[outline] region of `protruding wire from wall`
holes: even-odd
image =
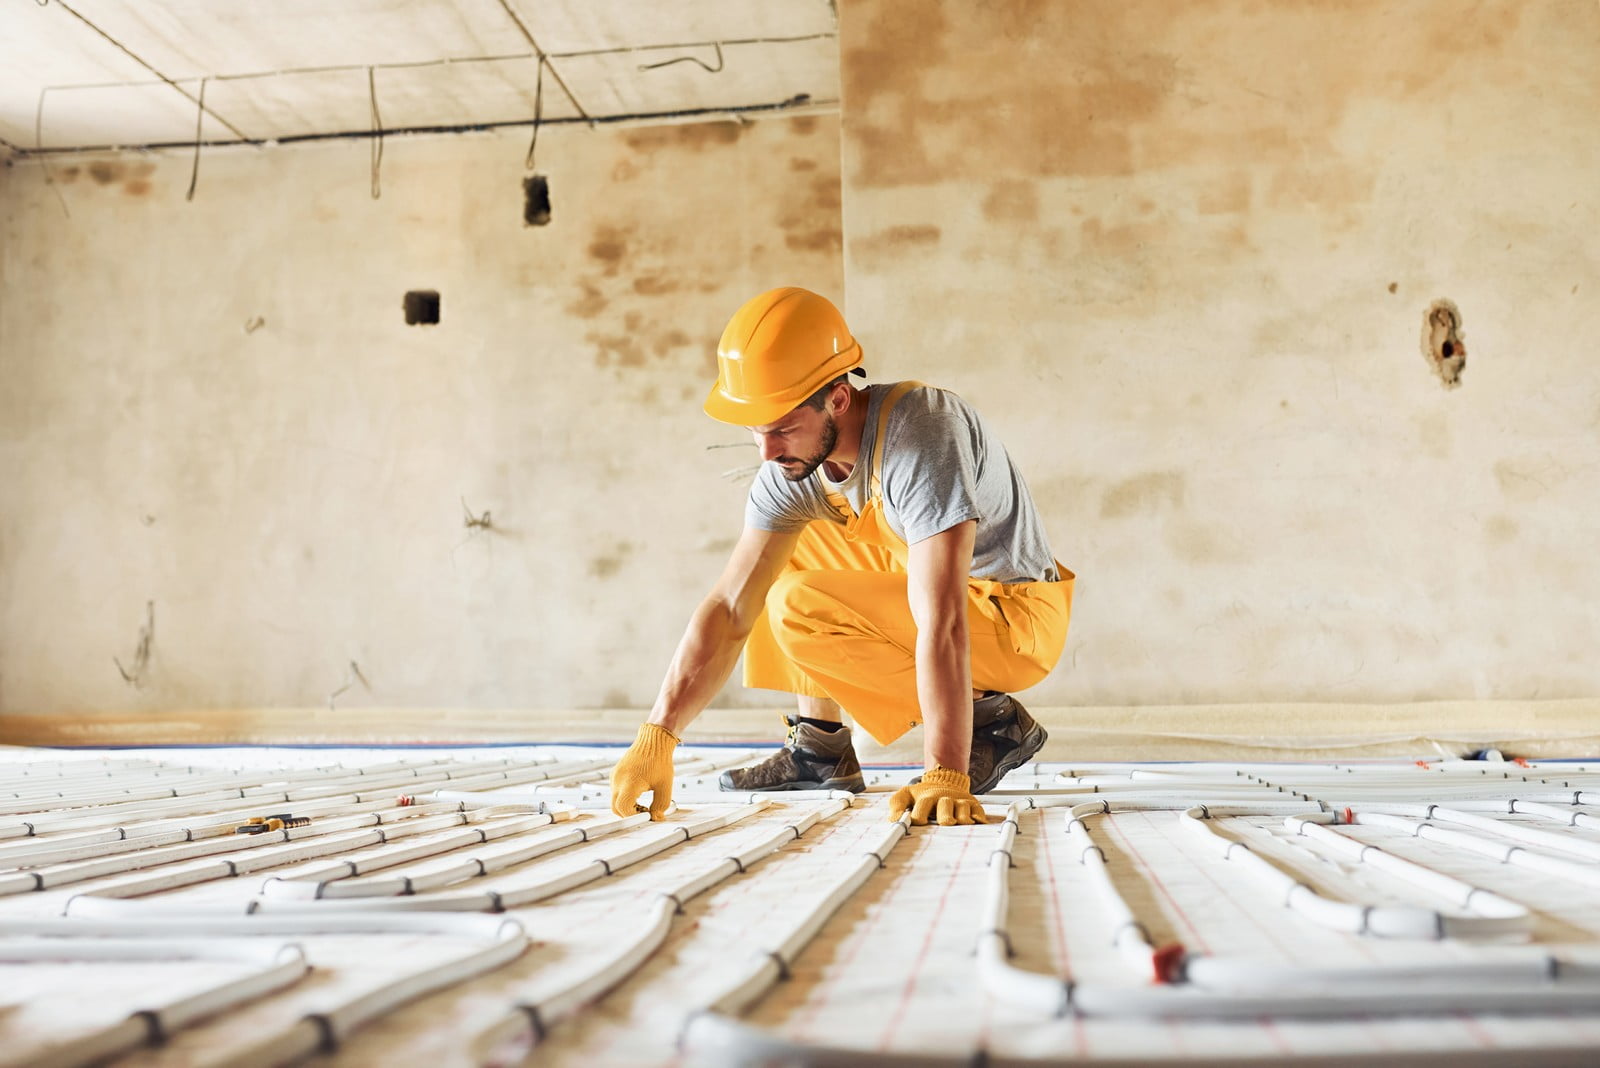
[[[42,128],[45,98],[51,87],[44,87],[40,89],[36,110],[35,133],[35,151],[42,151]],[[46,184],[52,188],[60,203],[65,216],[70,219],[70,211],[64,196],[46,159],[41,157],[41,165],[44,169]]]
[[[338,697],[352,688],[352,686],[359,682],[363,689],[370,691],[370,684],[365,677],[356,661],[351,660],[343,683],[328,695],[328,706],[331,711],[335,708],[335,702]]]
[[[381,197],[380,172],[383,155],[383,134],[382,123],[375,86],[375,68],[370,65],[367,69],[372,129],[373,133],[371,159],[371,198],[375,200]]]
[[[671,59],[650,64],[642,64],[637,67],[640,72],[658,69],[680,63],[691,62],[697,64],[710,73],[719,73],[724,69],[725,63],[721,42],[712,42],[716,52],[716,66],[712,67],[696,56],[681,56]]]
[[[203,122],[205,113],[204,102],[208,78],[202,77],[200,84],[197,103],[196,132],[193,161],[191,175],[191,180],[185,197],[186,201],[192,201],[196,190],[202,143]]]
[[[112,658],[125,682],[136,689],[142,687],[143,677],[149,663],[154,630],[154,620],[153,601],[147,601],[146,623],[141,628],[131,671],[123,666],[117,658]]]
[[[547,60],[542,54],[539,58],[536,80],[534,113],[530,143],[525,159],[525,170],[531,173],[535,170],[535,155],[540,128],[543,121],[543,79]]]

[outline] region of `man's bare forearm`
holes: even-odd
[[[918,695],[924,723],[924,743],[925,765],[930,768],[936,765],[963,772],[967,770],[971,747],[972,717],[969,638],[964,611],[950,619],[936,622],[919,630],[916,646],[916,664]]]
[[[737,626],[732,609],[723,601],[714,597],[703,601],[691,618],[669,667],[648,721],[678,734],[693,721],[719,691],[731,674],[749,632]]]

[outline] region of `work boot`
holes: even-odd
[[[1039,751],[1047,739],[1047,733],[1031,716],[1020,702],[1010,695],[996,691],[989,691],[973,702],[973,731],[967,773],[971,783],[970,791],[975,797],[991,792],[1008,773],[1023,765]],[[910,781],[914,784],[922,781],[919,774]]]
[[[1026,763],[1040,750],[1047,739],[1047,733],[1033,718],[1021,703],[1009,694],[991,691],[973,703],[973,732],[968,771],[973,796],[991,792],[1007,774]]]
[[[759,764],[723,772],[719,778],[720,789],[744,791],[841,790],[859,793],[864,791],[865,785],[859,762],[853,749],[850,729],[844,726],[828,731],[801,721],[798,716],[785,716],[789,726],[784,747]]]

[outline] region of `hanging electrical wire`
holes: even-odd
[[[381,116],[376,94],[375,81],[375,68],[370,65],[367,69],[369,85],[369,96],[371,112],[372,133],[371,168],[371,197],[375,200],[381,197],[380,172],[383,155],[383,133]]]
[[[530,143],[525,160],[525,169],[531,173],[535,168],[535,155],[540,127],[543,120],[543,79],[547,59],[541,54],[538,63],[536,81],[534,115]]]
[[[712,42],[716,52],[717,64],[714,68],[695,56],[682,56],[651,64],[642,64],[637,67],[638,71],[645,71],[658,69],[679,63],[691,62],[697,64],[709,73],[720,73],[724,68],[724,59],[721,42]]]
[[[191,175],[191,180],[186,195],[186,201],[192,201],[195,196],[202,143],[202,130],[205,111],[204,102],[208,78],[202,77],[199,88],[193,161]]]

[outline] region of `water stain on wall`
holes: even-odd
[[[596,333],[586,334],[586,340],[595,345],[598,351],[595,360],[596,367],[607,368],[614,365],[631,368],[644,366],[646,362],[646,353],[638,338],[630,334],[611,335]]]
[[[651,344],[652,350],[657,357],[665,358],[674,348],[688,347],[691,343],[689,335],[682,330],[674,328],[665,333],[654,338]]]
[[[941,228],[932,224],[894,225],[873,234],[850,241],[850,253],[860,265],[876,268],[891,266],[902,261],[905,256],[918,254],[938,245],[942,236]]]
[[[598,230],[588,246],[588,253],[591,258],[601,264],[604,277],[614,277],[620,271],[621,265],[628,252],[627,235],[624,231],[610,225],[602,225]]]
[[[736,121],[725,121],[642,127],[628,132],[624,138],[625,146],[638,152],[651,153],[665,149],[672,150],[688,149],[696,151],[733,144],[739,140],[743,130],[742,124]]]
[[[1520,531],[1519,525],[1509,516],[1497,515],[1486,521],[1484,525],[1484,531],[1486,539],[1491,545],[1507,545],[1516,539]]]
[[[75,164],[53,170],[52,180],[62,185],[76,184],[80,177],[86,177],[96,185],[103,187],[121,183],[124,193],[133,196],[144,196],[150,192],[152,185],[149,179],[156,169],[156,165],[148,161],[118,161],[96,160],[80,166]]]
[[[635,278],[632,283],[632,287],[635,292],[647,296],[665,295],[677,292],[682,286],[681,281],[668,275],[650,275]]]
[[[623,541],[615,544],[607,551],[590,558],[588,562],[588,572],[591,577],[603,579],[611,577],[618,573],[627,562],[637,551],[637,547],[631,542]]]
[[[1037,220],[1039,213],[1039,202],[1037,182],[1017,179],[1006,179],[992,185],[982,204],[982,210],[985,218],[992,222],[1031,223]]]
[[[1081,0],[1072,4],[1017,0],[973,4],[951,0],[866,0],[840,43],[846,142],[856,147],[850,181],[871,188],[1012,176],[1124,176],[1201,165],[1237,173],[1239,160],[1288,172],[1277,183],[1285,200],[1305,190],[1316,205],[1361,204],[1372,190],[1365,179],[1324,165],[1349,153],[1343,138],[1351,113],[1371,100],[1440,99],[1447,92],[1481,86],[1485,67],[1514,78],[1523,60],[1514,41],[1526,5],[1513,0],[1486,0],[1466,16],[1448,0],[1422,0],[1400,21],[1381,0],[1273,5],[1218,4],[1177,8],[1162,0]]]
[[[783,213],[779,222],[785,236],[785,246],[792,251],[819,252],[836,252],[842,249],[841,209],[841,190],[837,174],[824,174],[813,178],[809,183],[806,196]]]
[[[1116,518],[1166,509],[1177,509],[1184,505],[1186,494],[1186,477],[1179,471],[1159,471],[1142,474],[1119,482],[1106,489],[1102,494],[1100,514],[1102,518]]]
[[[1509,501],[1517,503],[1531,503],[1549,495],[1565,478],[1566,472],[1549,459],[1529,458],[1499,460],[1493,467],[1493,473],[1501,493]]]
[[[564,308],[568,313],[583,319],[594,319],[604,312],[611,302],[595,282],[590,280],[580,280],[579,285],[583,293],[579,298],[567,304]]]
[[[1215,528],[1192,522],[1170,524],[1165,531],[1165,542],[1180,561],[1189,564],[1239,563],[1248,559],[1248,554],[1241,549],[1237,532],[1224,528]]]

